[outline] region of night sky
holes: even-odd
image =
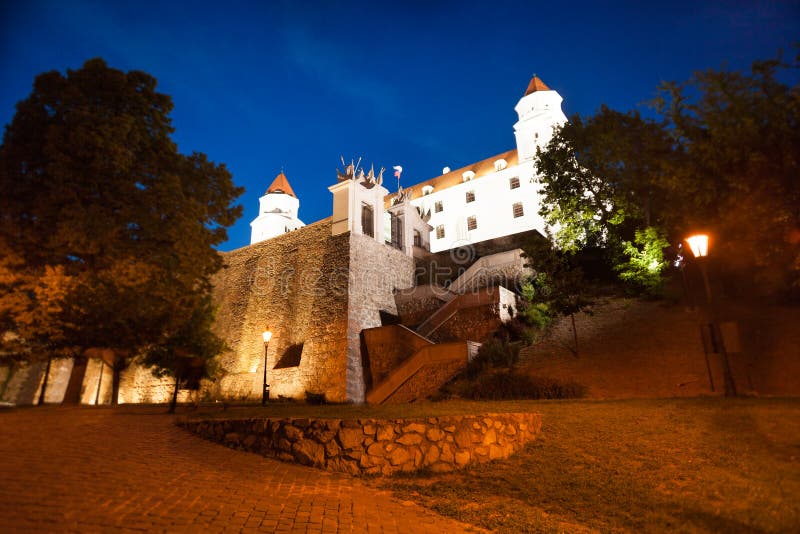
[[[645,105],[661,80],[684,81],[696,70],[711,68],[748,69],[753,60],[775,57],[779,49],[792,56],[792,42],[800,39],[800,4],[796,1],[646,2],[402,2],[187,2],[35,0],[0,0],[0,124],[10,122],[16,102],[26,97],[38,72],[79,68],[89,58],[101,56],[114,68],[146,71],[159,80],[159,90],[172,96],[174,137],[182,152],[200,151],[229,168],[237,184],[247,188],[240,200],[246,210],[220,249],[229,250],[249,244],[249,223],[257,214],[258,198],[282,168],[301,201],[300,217],[307,224],[331,215],[331,199],[326,187],[334,183],[340,155],[385,167],[404,166],[403,183],[409,185],[440,174],[444,165],[456,168],[513,148],[514,107],[534,73],[564,97],[564,113],[592,114],[603,103],[622,111]],[[394,190],[396,183],[387,169],[385,185]]]

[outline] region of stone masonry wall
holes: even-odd
[[[381,326],[380,310],[398,314],[393,292],[413,286],[414,279],[414,259],[395,249],[366,236],[350,234],[350,264],[348,296],[347,355],[347,399],[356,402],[363,402],[365,397],[365,383],[361,350],[361,333],[363,329]]]
[[[246,450],[282,460],[325,469],[355,474],[376,474],[389,475],[400,471],[407,472],[427,468],[435,472],[451,471],[473,463],[484,463],[492,460],[506,458],[537,437],[541,430],[541,419],[538,413],[512,413],[475,416],[453,416],[412,419],[381,420],[297,419],[266,420],[262,419],[186,421],[179,424],[196,434],[234,448]]]
[[[261,397],[264,366],[264,346],[261,333],[268,329],[274,334],[269,344],[267,373],[271,396],[302,397],[306,390],[325,393],[328,400],[337,401],[349,400],[345,386],[347,378],[347,290],[349,266],[349,234],[332,236],[330,218],[275,238],[224,254],[225,267],[214,279],[214,299],[219,307],[215,329],[231,349],[220,357],[220,363],[227,374],[213,385],[212,398],[256,399]],[[284,359],[287,349],[301,344],[302,350],[299,365]]]
[[[427,398],[438,392],[441,387],[466,367],[467,361],[453,361],[429,364],[420,369],[417,373],[404,383],[383,402],[389,404],[407,403]]]

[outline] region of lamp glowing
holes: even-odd
[[[268,343],[271,339],[272,335],[272,332],[270,331],[264,331],[262,335],[264,343]]]
[[[705,234],[698,234],[688,237],[686,240],[688,243],[693,254],[696,258],[705,257],[708,255],[708,250],[709,236]]]

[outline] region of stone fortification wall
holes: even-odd
[[[37,403],[41,392],[47,360],[30,363],[23,362],[6,365],[0,368],[0,401],[13,403],[19,405],[28,405]],[[44,401],[48,403],[56,403],[61,402],[67,387],[73,364],[72,359],[52,359]]]
[[[370,419],[348,420],[331,419],[229,420],[185,421],[180,424],[195,433],[233,448],[242,449],[283,460],[330,470],[358,474],[389,474],[428,468],[435,472],[451,471],[473,463],[481,463],[508,457],[538,436],[541,430],[541,417],[536,413],[512,413],[475,416],[452,416],[415,419],[382,420]]]
[[[380,311],[386,311],[397,316],[397,310],[394,297],[395,291],[407,288],[414,284],[414,259],[395,249],[366,236],[350,234],[350,266],[348,296],[347,355],[347,398],[355,402],[363,402],[365,395],[365,380],[363,372],[364,363],[361,352],[361,330],[381,326]]]
[[[280,236],[223,255],[225,266],[214,278],[214,299],[219,307],[215,329],[231,349],[220,357],[220,363],[226,374],[212,386],[211,397],[237,399],[257,399],[261,397],[264,366],[264,349],[261,333],[268,329],[274,334],[269,345],[267,370],[271,396],[302,397],[307,390],[326,394],[327,399],[334,401],[350,400],[345,384],[350,378],[347,337],[348,317],[349,233],[332,237],[330,218]],[[356,377],[361,381],[361,373],[359,368]]]

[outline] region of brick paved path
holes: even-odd
[[[231,450],[191,435],[173,425],[174,417],[163,414],[163,409],[130,406],[117,408],[53,407],[0,410],[0,532],[106,532],[110,531],[195,532],[465,532],[465,525],[436,515],[412,503],[396,501],[387,493],[366,486],[357,479],[271,460],[253,454]]]

